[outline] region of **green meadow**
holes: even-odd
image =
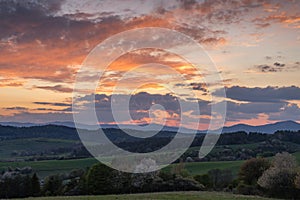
[[[66,173],[71,171],[74,169],[85,169],[89,167],[98,162],[95,158],[87,158],[83,159],[59,160],[32,161],[20,162],[0,162],[0,171],[7,169],[9,167],[13,167],[13,168],[17,167],[21,168],[26,166],[30,166],[41,178],[49,175],[61,173]],[[209,170],[218,168],[219,169],[227,169],[231,170],[236,176],[241,165],[245,161],[217,161],[215,162],[198,162],[184,163],[185,167],[191,175],[204,174],[208,172]],[[296,158],[300,164],[300,151],[293,154]],[[163,170],[169,171],[172,167],[172,166],[177,164],[166,166]]]

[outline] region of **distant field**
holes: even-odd
[[[293,154],[296,158],[299,164],[300,164],[300,152],[297,152]]]
[[[0,171],[5,170],[9,167],[20,167],[31,166],[33,170],[37,172],[40,177],[44,177],[53,174],[64,173],[69,172],[74,169],[85,169],[89,167],[98,162],[95,158],[87,158],[85,159],[63,160],[27,161],[29,162],[0,162]],[[77,142],[73,140],[42,138],[32,138],[30,139],[18,139],[12,140],[0,141],[0,159],[7,159],[11,158],[12,152],[16,151],[20,152],[21,151],[45,151],[50,150],[55,148],[66,147],[72,147]],[[236,176],[241,164],[245,161],[216,161],[214,162],[203,162],[185,163],[185,168],[189,171],[191,175],[202,174],[207,173],[209,170],[218,168],[219,169],[230,169]],[[226,145],[233,149],[242,149],[240,148],[252,149],[258,146],[260,143],[253,143],[255,144],[232,145]],[[217,146],[213,149],[212,153],[224,150],[224,146]],[[300,151],[294,154],[300,164]],[[199,147],[192,147],[187,151],[194,151],[199,149]],[[173,166],[167,166],[164,170],[168,171]]]
[[[78,141],[70,140],[58,139],[32,138],[26,139],[28,138],[24,138],[20,139],[6,140],[0,141],[0,159],[6,159],[19,158],[11,155],[14,152],[36,152],[51,151],[52,149],[63,148],[70,148],[75,145]],[[21,158],[25,158],[24,155],[23,157],[19,157]]]
[[[88,158],[86,159],[62,160],[37,161],[27,162],[0,162],[0,170],[5,170],[8,166],[15,167],[19,167],[32,166],[33,170],[37,172],[40,177],[44,177],[53,174],[69,172],[74,169],[84,169],[93,165],[99,161],[92,158]],[[201,174],[207,173],[209,170],[218,168],[221,169],[230,169],[236,174],[239,168],[243,161],[222,161],[218,162],[203,162],[185,163],[185,167],[192,175]],[[172,165],[165,168],[164,170],[168,171],[171,169]]]
[[[74,169],[84,169],[91,166],[96,163],[99,162],[93,158],[86,158],[88,159],[84,159],[64,160],[54,160],[40,161],[20,162],[0,162],[0,170],[6,170],[8,166],[13,167],[22,167],[29,166],[33,168],[33,170],[37,172],[40,177],[44,177],[49,175],[54,174],[69,172]]]
[[[64,173],[69,172],[74,169],[85,169],[89,167],[98,162],[95,158],[88,158],[84,159],[64,160],[51,160],[43,161],[21,162],[0,162],[0,171],[7,169],[8,166],[13,167],[19,167],[32,166],[33,170],[37,172],[40,177],[44,177],[53,174]],[[236,176],[241,165],[245,161],[218,161],[216,162],[201,162],[185,163],[185,168],[189,171],[191,175],[204,174],[208,172],[209,170],[218,168],[219,169],[230,169]],[[299,164],[300,162],[300,151],[293,154],[296,158]],[[168,171],[171,169],[172,165],[165,168],[164,170]]]
[[[218,168],[219,169],[227,169],[232,170],[232,172],[236,175],[241,165],[244,161],[219,161],[215,162],[201,162],[185,163],[185,167],[189,172],[192,175],[200,174],[204,174],[208,172],[209,170]],[[164,170],[171,170],[169,169],[173,166],[172,165],[165,168],[167,169]]]
[[[158,193],[136,194],[116,195],[94,196],[81,196],[73,197],[75,196],[69,197],[51,197],[29,198],[26,199],[30,200],[84,200],[115,200],[119,199],[126,200],[167,200],[171,199],[178,200],[256,200],[254,199],[261,200],[270,200],[272,199],[253,196],[234,195],[229,193],[207,192],[168,192],[166,193]]]

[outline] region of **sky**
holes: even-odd
[[[179,126],[182,115],[187,120],[186,127],[203,129],[207,128],[211,118],[211,106],[227,102],[226,126],[242,123],[256,125],[288,120],[300,121],[300,0],[199,0],[141,1],[125,0],[121,1],[67,0],[63,1],[9,0],[0,0],[0,122],[25,122],[40,123],[56,121],[73,121],[72,103],[73,91],[77,74],[82,68],[87,57],[97,45],[116,34],[139,28],[154,27],[167,28],[184,34],[200,44],[204,51],[214,64],[223,82],[217,84],[205,82],[205,76],[211,75],[204,70],[199,74],[195,72],[195,67],[180,56],[164,50],[147,48],[127,52],[112,62],[102,76],[94,94],[86,94],[81,97],[83,109],[91,104],[86,101],[90,95],[94,95],[97,115],[100,123],[115,124],[111,109],[112,95],[116,94],[125,98],[130,97],[129,107],[119,109],[129,109],[132,120],[124,120],[119,123],[164,123],[171,126]],[[180,111],[179,100],[184,102],[190,110]],[[225,87],[226,97],[218,96],[219,87]],[[167,36],[161,42],[173,41]],[[200,114],[193,109],[197,105],[200,109]],[[190,50],[195,57],[199,52]],[[179,79],[178,74],[182,75],[186,81]],[[215,96],[217,100],[212,102],[211,98]],[[137,40],[143,36],[136,35]],[[175,90],[170,90],[167,85]]]

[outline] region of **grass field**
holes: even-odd
[[[168,200],[172,199],[177,200],[256,200],[254,199],[261,200],[270,200],[272,199],[262,197],[252,196],[234,195],[229,193],[207,192],[169,192],[165,193],[154,193],[138,194],[116,195],[94,196],[81,196],[73,197],[75,196],[69,197],[51,197],[29,198],[26,199],[30,200]]]
[[[53,174],[64,173],[69,172],[74,169],[85,169],[89,167],[98,162],[98,161],[93,158],[87,158],[85,159],[63,160],[51,160],[43,161],[21,162],[0,162],[0,171],[5,170],[9,167],[20,167],[31,166],[35,172],[37,172],[40,178]],[[185,163],[185,167],[191,175],[201,174],[206,174],[209,170],[218,168],[219,169],[230,169],[236,175],[241,165],[245,161],[220,161],[216,162],[203,162]],[[297,158],[298,163],[300,163],[300,152],[292,154]],[[172,165],[165,168],[167,171],[171,169]]]
[[[43,177],[54,174],[70,172],[74,169],[85,169],[89,167],[98,162],[95,158],[87,158],[85,159],[63,160],[28,161],[24,162],[0,162],[0,171],[6,170],[9,167],[23,167],[28,166],[32,167],[34,171],[38,173],[39,177],[43,178]],[[34,151],[32,152],[44,151],[62,147],[72,147],[77,142],[72,140],[35,138],[33,139],[18,139],[12,140],[0,141],[0,158],[4,160],[11,158],[12,151],[29,151],[27,152]],[[236,175],[241,165],[245,161],[218,161],[214,162],[203,162],[185,163],[185,167],[191,175],[204,174],[208,172],[209,170],[218,168],[219,169],[228,169],[232,171],[234,175]],[[243,148],[250,149],[256,148],[260,143],[255,143],[253,144],[233,145],[229,145],[230,148],[235,149],[239,149]],[[217,152],[223,150],[224,146],[216,146],[211,152]],[[300,151],[294,154],[300,165]],[[194,151],[199,149],[199,147],[192,147],[187,151]],[[164,170],[169,171],[172,167],[172,165],[165,168]]]
[[[70,140],[42,138],[34,138],[26,139],[22,139],[6,140],[0,141],[0,157],[1,159],[5,159],[18,158],[18,157],[12,155],[13,152],[36,152],[51,151],[52,149],[63,148],[70,148],[75,145],[77,141]],[[24,157],[19,157],[24,159],[26,157],[22,156]]]
[[[91,166],[99,161],[93,158],[86,158],[88,159],[84,159],[64,160],[52,160],[40,161],[20,162],[0,162],[0,170],[6,170],[8,166],[13,167],[17,167],[21,168],[27,166],[31,166],[34,171],[38,173],[39,177],[44,177],[53,174],[63,173],[72,171],[74,169],[84,169]]]
[[[300,151],[293,154],[293,156],[295,156],[298,163],[300,164]]]
[[[33,170],[37,172],[40,177],[44,177],[51,174],[55,174],[69,172],[74,169],[84,169],[93,165],[99,161],[92,158],[88,158],[86,159],[62,160],[37,161],[27,162],[0,162],[0,170],[5,170],[8,166],[13,167],[19,167],[19,168],[27,166],[32,166]],[[218,168],[221,169],[230,169],[236,174],[239,168],[243,161],[224,161],[220,162],[205,162],[185,163],[185,167],[191,175],[202,174],[207,173],[209,170]],[[172,167],[172,165],[165,168],[164,170],[169,171]]]
[[[232,170],[232,172],[236,175],[241,165],[244,161],[220,161],[216,162],[201,162],[185,163],[185,167],[191,175],[202,174],[204,174],[208,172],[209,170],[214,169],[227,169]],[[165,168],[167,169],[164,170],[171,170],[169,169],[173,166],[171,165]]]

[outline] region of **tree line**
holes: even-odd
[[[74,170],[66,174],[51,175],[42,180],[28,168],[20,169],[10,169],[2,173],[0,177],[0,198],[17,198],[33,196],[93,195],[137,193],[171,191],[199,191],[203,190],[231,192],[246,195],[255,195],[291,199],[300,199],[300,169],[295,159],[291,154],[285,152],[283,153],[278,153],[272,160],[264,158],[253,158],[246,161],[241,165],[237,177],[235,177],[232,171],[227,169],[211,169],[208,173],[193,176],[186,170],[184,161],[174,165],[170,170],[162,170],[154,172],[141,174],[129,173],[120,172],[100,163],[94,165],[90,168],[86,170]]]

